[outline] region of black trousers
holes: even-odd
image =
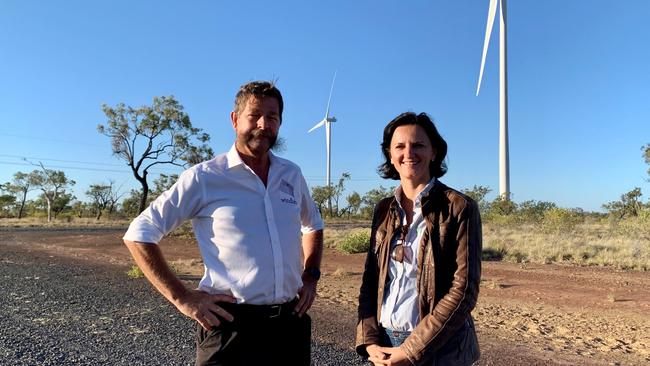
[[[266,364],[271,365],[310,365],[311,357],[311,318],[305,313],[301,318],[286,309],[278,315],[273,310],[270,316],[265,308],[260,312],[251,305],[246,306],[233,304],[220,304],[235,317],[233,322],[222,321],[218,327],[213,327],[210,331],[206,331],[197,322],[196,341],[196,366],[237,366]]]

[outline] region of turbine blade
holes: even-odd
[[[322,126],[327,122],[325,121],[327,120],[323,119],[314,126],[308,131],[308,133],[311,132],[316,129]]]
[[[485,62],[492,30],[496,13],[497,0],[490,0],[485,36],[482,57],[480,71],[477,88],[476,95],[478,96],[480,90],[482,78],[484,70]]]
[[[325,120],[327,120],[329,117],[330,104],[333,90],[333,88],[337,73],[337,70],[336,70],[333,78],[329,95],[327,107],[325,116]]]

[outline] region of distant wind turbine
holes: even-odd
[[[508,107],[507,84],[507,52],[506,0],[498,0],[500,9],[499,64],[499,90],[500,110],[499,167],[499,193],[502,198],[510,198],[509,169],[508,127]],[[497,6],[497,0],[490,0],[483,50],[479,77],[476,94],[478,96],[480,89],[491,33],[493,27]]]
[[[330,173],[331,169],[331,123],[338,120],[334,117],[329,115],[330,109],[330,105],[332,96],[333,88],[336,77],[336,71],[335,73],[332,82],[329,95],[325,116],[324,118],[311,128],[308,132],[312,132],[325,124],[326,134],[326,175],[327,187],[331,186],[331,177]]]

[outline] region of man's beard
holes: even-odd
[[[249,148],[252,148],[251,143],[254,139],[265,138],[269,141],[269,146],[268,150],[272,150],[278,152],[284,151],[285,146],[285,142],[283,138],[279,138],[276,134],[263,130],[257,129],[250,132],[246,137],[246,143]]]

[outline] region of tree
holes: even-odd
[[[641,146],[641,151],[643,151],[643,160],[645,160],[645,163],[650,165],[650,144],[646,144],[645,146]],[[648,182],[650,182],[650,168],[648,168]]]
[[[486,212],[489,208],[489,202],[484,198],[493,190],[488,187],[474,185],[472,189],[463,189],[462,192],[477,202],[480,212]]]
[[[174,174],[168,175],[164,174],[160,174],[159,178],[154,181],[154,189],[151,193],[152,198],[155,198],[172,187],[178,179],[178,174]]]
[[[95,219],[99,220],[104,210],[108,207],[111,202],[112,192],[112,184],[94,184],[89,186],[89,190],[86,191],[86,195],[93,199],[91,204],[95,212]]]
[[[642,193],[640,188],[637,187],[632,190],[622,195],[620,201],[614,201],[607,203],[602,206],[605,210],[609,211],[610,215],[618,216],[618,219],[622,219],[626,216],[638,216],[639,212],[643,209],[643,204],[640,199],[641,199]]]
[[[74,201],[76,198],[72,193],[68,193],[63,190],[57,197],[54,201],[52,207],[52,211],[55,219],[61,213],[65,210],[71,210],[70,203]]]
[[[11,209],[15,203],[16,199],[15,195],[9,194],[0,194],[0,217],[11,216]],[[4,191],[8,191],[7,188],[8,184],[0,185],[0,192]]]
[[[67,209],[72,210],[70,203],[76,199],[76,197],[70,193],[64,191],[60,191],[57,195],[55,199],[50,199],[49,204],[47,196],[43,193],[41,193],[34,203],[38,207],[42,208],[47,212],[49,218],[50,212],[52,218],[56,219],[58,215]]]
[[[109,180],[108,184],[95,184],[90,186],[88,191],[86,191],[86,195],[92,199],[90,206],[95,212],[96,220],[99,220],[103,212],[107,210],[109,214],[112,214],[119,200],[124,195],[119,192],[119,188],[116,188],[114,180]]]
[[[361,196],[356,192],[352,192],[352,194],[348,195],[346,198],[348,205],[346,210],[348,213],[348,218],[350,214],[355,215],[359,212],[361,206],[362,200]]]
[[[339,179],[338,184],[332,187],[331,196],[330,198],[333,198],[335,203],[335,211],[333,214],[331,203],[329,206],[330,213],[330,217],[335,216],[340,216],[339,209],[339,203],[340,197],[345,189],[344,185],[346,180],[350,180],[351,175],[345,171]]]
[[[91,204],[76,200],[71,206],[71,209],[73,213],[76,217],[80,218],[84,217],[85,214],[92,209]]]
[[[140,212],[139,207],[141,200],[142,192],[138,190],[132,189],[127,197],[122,201],[121,206],[123,214],[129,217],[133,217],[137,216]]]
[[[516,203],[512,201],[509,197],[498,195],[489,205],[490,213],[498,215],[505,216],[513,214],[517,211],[517,207]]]
[[[312,187],[312,198],[317,205],[320,213],[324,217],[323,207],[325,203],[329,201],[332,196],[333,192],[333,186],[329,186],[316,186]],[[331,216],[331,210],[330,213]]]
[[[527,221],[533,221],[540,222],[544,217],[546,212],[553,209],[557,208],[556,204],[552,202],[544,201],[527,200],[519,204],[517,210],[519,216],[523,219]]]
[[[98,132],[110,138],[113,154],[124,161],[131,169],[134,176],[142,186],[142,192],[139,205],[139,212],[143,211],[146,206],[149,192],[148,176],[150,168],[156,165],[166,164],[184,167],[187,165],[196,164],[212,156],[212,150],[207,144],[210,138],[207,133],[203,133],[202,129],[193,127],[188,116],[183,110],[183,106],[172,96],[166,97],[154,97],[152,106],[144,106],[137,108],[128,107],[121,103],[114,107],[103,104],[102,109],[107,118],[107,125],[97,125]]]
[[[362,199],[363,206],[362,211],[363,216],[368,218],[372,217],[373,212],[376,205],[384,198],[392,196],[394,189],[386,188],[380,185],[380,186],[365,193]]]
[[[57,201],[58,196],[63,193],[66,188],[75,184],[75,180],[68,179],[63,171],[47,169],[41,164],[42,171],[35,170],[34,172],[33,184],[43,192],[43,198],[46,202],[47,210],[47,218],[48,222],[51,222],[52,216],[52,210],[53,206]]]
[[[36,189],[35,184],[36,175],[38,171],[35,170],[30,173],[17,172],[14,175],[13,181],[5,184],[5,189],[16,196],[16,201],[20,201],[20,206],[18,212],[18,219],[22,218],[23,216],[26,199],[28,192]]]

